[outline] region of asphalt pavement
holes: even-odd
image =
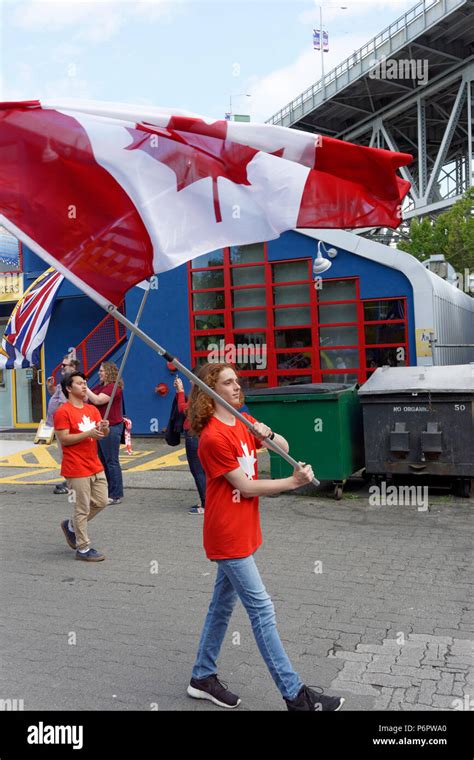
[[[93,546],[107,555],[104,563],[77,562],[61,531],[60,522],[72,512],[67,496],[53,495],[54,483],[60,482],[55,445],[35,447],[29,442],[0,450],[0,574],[2,674],[0,700],[18,700],[24,710],[219,710],[209,703],[190,699],[186,693],[199,636],[212,592],[216,567],[206,559],[202,546],[202,516],[187,514],[197,497],[182,449],[170,449],[162,441],[136,440],[133,457],[122,454],[125,488],[124,503],[108,507],[89,525]],[[434,711],[474,709],[472,527],[474,500],[460,499],[443,492],[429,493],[429,507],[374,505],[369,498],[368,485],[360,480],[348,484],[341,502],[333,500],[331,488],[260,499],[264,542],[255,559],[275,606],[280,634],[291,660],[305,682],[346,698],[345,710]],[[243,700],[238,710],[286,710],[283,702],[259,654],[246,613],[239,604],[232,618],[219,660],[219,674]],[[259,455],[261,475],[269,472],[268,454]]]

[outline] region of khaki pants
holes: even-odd
[[[108,505],[108,490],[106,477],[104,471],[102,471],[94,475],[88,477],[74,478],[67,478],[68,489],[75,495],[74,504],[74,512],[72,520],[76,537],[76,545],[77,549],[87,549],[90,545],[87,529],[87,523]]]

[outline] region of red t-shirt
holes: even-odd
[[[235,419],[235,425],[231,426],[212,416],[201,434],[198,449],[198,454],[206,475],[206,505],[204,517],[204,548],[209,559],[225,559],[246,557],[256,551],[262,542],[258,504],[258,497],[247,498],[235,492],[234,488],[224,475],[240,466],[250,480],[257,479],[258,475],[256,449],[261,447],[261,443],[245,426],[240,420]],[[247,414],[243,415],[249,420],[255,423],[255,419]]]
[[[189,407],[189,403],[186,399],[184,391],[176,392],[177,403],[178,407],[178,411],[183,414],[185,414]],[[186,416],[183,425],[183,430],[185,431],[190,429],[190,422],[187,415]]]
[[[108,418],[110,425],[114,425],[124,421],[123,420],[122,389],[118,386],[110,410]],[[111,397],[113,388],[115,383],[109,383],[104,385],[98,384],[90,390],[97,395],[103,393],[110,397]],[[107,408],[108,402],[104,404],[95,406],[103,417]]]
[[[93,438],[88,438],[70,446],[62,446],[63,455],[61,473],[65,478],[74,478],[87,477],[104,470],[97,453],[97,440]],[[87,403],[81,408],[74,407],[70,402],[66,402],[54,413],[54,429],[59,430],[68,429],[70,434],[76,434],[94,428],[96,422],[100,422],[102,418],[97,408]]]

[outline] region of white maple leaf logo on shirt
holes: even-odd
[[[244,455],[240,457],[236,457],[239,464],[248,479],[253,480],[255,473],[255,464],[257,461],[253,451],[250,453],[248,449],[248,445],[241,441],[242,450]]]
[[[91,420],[89,416],[83,415],[82,421],[78,423],[78,427],[81,432],[89,431],[90,430],[94,429],[96,425],[95,421]]]

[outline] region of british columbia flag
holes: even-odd
[[[20,299],[16,305],[7,324],[2,340],[0,351],[0,369],[17,369],[40,365],[40,350],[46,335],[56,295],[64,277],[53,268],[49,268],[37,278]]]

